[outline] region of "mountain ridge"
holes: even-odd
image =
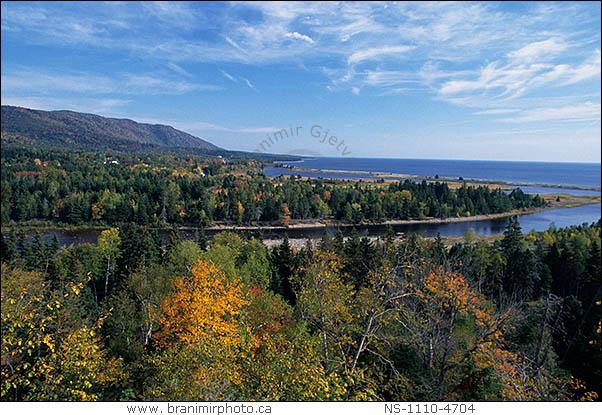
[[[98,115],[67,110],[47,111],[7,105],[2,105],[0,123],[3,142],[57,146],[88,150],[140,151],[156,148],[188,148],[212,153],[218,151],[227,151],[205,140],[168,125],[142,123],[126,118],[111,118]]]

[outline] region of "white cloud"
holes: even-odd
[[[298,33],[299,32],[294,32],[290,33],[286,33],[285,37],[299,40],[302,40],[312,44],[314,43],[314,40],[310,37],[306,35]]]
[[[2,92],[12,93],[16,91],[41,91],[47,92],[65,91],[79,93],[113,94],[117,93],[131,95],[178,95],[196,91],[213,91],[221,89],[218,85],[202,84],[186,81],[168,79],[149,74],[121,74],[115,77],[85,73],[60,74],[40,72],[29,68],[20,68],[7,73],[2,73]]]
[[[599,24],[599,5],[530,3],[519,11],[502,3],[451,2],[391,3],[345,2],[335,3],[307,2],[273,2],[221,3],[216,7],[219,18],[193,3],[130,3],[77,6],[58,4],[2,2],[2,31],[32,44],[86,47],[120,51],[173,71],[167,75],[151,72],[121,73],[110,76],[72,73],[37,73],[30,77],[16,72],[2,75],[3,91],[30,91],[50,85],[48,89],[101,94],[178,94],[219,88],[209,83],[193,81],[196,75],[185,70],[189,63],[210,62],[259,65],[277,63],[292,63],[311,71],[313,62],[325,77],[324,87],[331,91],[381,95],[400,94],[419,89],[434,99],[478,109],[480,115],[495,115],[508,108],[524,109],[523,99],[543,93],[567,94],[561,87],[600,79],[600,34],[583,27]],[[226,79],[256,89],[249,80],[221,71]],[[199,39],[197,30],[201,27],[210,34]],[[570,102],[575,105],[585,102],[583,98]],[[531,108],[543,107],[539,100]],[[174,79],[176,74],[186,78]]]
[[[241,80],[250,88],[257,91],[256,87],[255,87],[249,79],[242,77],[236,77],[227,72],[223,70],[220,70],[224,77],[228,79],[233,82],[238,83],[240,78],[240,80]]]
[[[600,75],[600,53],[598,49],[593,55],[587,58],[581,63],[565,63],[555,64],[545,60],[526,63],[511,59],[507,61],[495,61],[472,73],[450,73],[429,79],[429,83],[437,92],[440,98],[454,104],[471,106],[475,102],[480,101],[484,106],[495,107],[508,103],[515,99],[534,93],[545,87],[549,89],[575,84],[595,77]]]
[[[577,67],[572,70],[567,71],[570,75],[563,85],[568,85],[577,83],[581,81],[595,77],[600,77],[601,71],[601,52],[599,49],[595,51],[594,55]]]
[[[141,3],[143,10],[161,22],[171,26],[177,22],[177,25],[191,28],[195,26],[198,17],[195,9],[185,2],[161,1],[154,1],[150,2],[145,2]]]
[[[20,70],[7,74],[2,72],[1,79],[1,87],[3,92],[10,92],[18,90],[39,91],[58,91],[56,90],[85,93],[102,93],[100,94],[115,92],[116,86],[114,82],[107,77],[98,75],[78,74],[51,74],[40,72],[27,68],[20,68]]]
[[[168,68],[177,73],[181,75],[183,75],[190,78],[194,76],[179,65],[176,64],[172,62],[168,62],[167,65]]]
[[[34,109],[49,110],[70,110],[87,113],[92,113],[107,116],[115,116],[117,110],[131,102],[130,100],[117,99],[113,98],[101,99],[82,97],[56,98],[56,97],[27,96],[6,96],[2,94],[2,105],[11,105]]]
[[[552,38],[546,40],[530,43],[518,50],[513,51],[508,54],[509,58],[526,62],[532,62],[539,59],[543,56],[550,55],[555,55],[566,50],[568,46],[566,43],[558,39]]]
[[[224,36],[224,38],[230,45],[234,47],[238,50],[244,53],[245,55],[249,53],[248,52],[242,48],[242,47],[229,37],[228,36]]]
[[[182,94],[194,91],[205,90],[216,90],[220,89],[219,86],[198,84],[184,81],[177,81],[166,79],[156,77],[156,76],[144,74],[139,75],[135,74],[127,74],[124,78],[123,83],[126,92],[132,94],[142,93],[151,94]]]
[[[273,133],[282,130],[282,128],[270,127],[229,127],[213,123],[201,121],[185,121],[169,119],[167,120],[154,118],[136,117],[135,121],[146,123],[169,125],[186,132],[209,131],[220,131],[232,133],[255,134]]]

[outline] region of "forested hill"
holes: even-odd
[[[76,148],[96,151],[101,150],[134,151],[167,148],[188,148],[212,152],[223,150],[204,140],[166,125],[140,123],[127,119],[106,118],[101,116],[70,111],[46,111],[1,105],[1,128],[3,144],[27,144]]]

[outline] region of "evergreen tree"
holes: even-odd
[[[351,282],[357,290],[360,287],[364,285],[364,282],[367,275],[367,271],[365,266],[364,259],[361,255],[361,251],[360,246],[361,242],[355,226],[351,231],[349,236],[344,244],[345,265],[343,270],[349,277]]]
[[[447,261],[448,257],[448,253],[447,249],[443,243],[443,242],[439,232],[434,241],[430,244],[429,249],[429,255],[430,257],[436,265],[443,265]]]
[[[168,240],[163,257],[163,260],[166,261],[169,256],[169,254],[181,241],[181,237],[178,226],[174,224],[171,229]]]
[[[508,224],[501,244],[502,253],[505,260],[505,264],[502,282],[504,291],[518,298],[531,298],[534,287],[534,277],[535,265],[534,256],[528,248],[522,236],[522,232],[517,215],[509,218]]]
[[[2,233],[2,246],[0,254],[1,256],[1,261],[9,264],[16,260],[17,256],[16,236],[14,231],[11,229],[6,238]]]
[[[318,247],[320,251],[327,251],[333,249],[333,239],[330,234],[327,230],[325,230],[318,244]]]
[[[344,254],[345,239],[340,227],[339,229],[338,227],[335,237],[333,241],[333,249],[336,254],[340,256],[344,255]]]
[[[276,293],[281,295],[284,300],[292,306],[296,305],[296,296],[293,290],[291,279],[294,274],[295,268],[295,259],[286,234],[283,241],[279,246],[273,248],[271,258],[273,270],[270,285],[271,290]]]
[[[48,246],[48,250],[51,256],[53,256],[57,253],[60,248],[60,246],[57,235],[53,233],[53,237],[49,245]]]
[[[207,251],[208,247],[208,240],[205,232],[203,227],[200,227],[198,231],[197,239],[197,243],[201,249],[201,250],[206,251]]]
[[[39,231],[35,231],[34,235],[29,252],[30,256],[26,258],[26,263],[31,269],[39,271],[43,271],[45,269],[44,264],[46,264],[47,255],[46,252],[46,247],[42,239],[41,235]]]
[[[22,230],[17,231],[16,240],[17,255],[22,259],[27,257],[31,255],[29,253],[30,249],[30,246],[27,240],[26,233]]]

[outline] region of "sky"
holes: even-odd
[[[1,2],[1,104],[48,110],[72,110],[151,123],[168,124],[227,149],[341,157],[379,157],[486,160],[601,162],[601,68],[600,2],[458,2],[312,3],[244,2],[197,3],[193,2]]]

